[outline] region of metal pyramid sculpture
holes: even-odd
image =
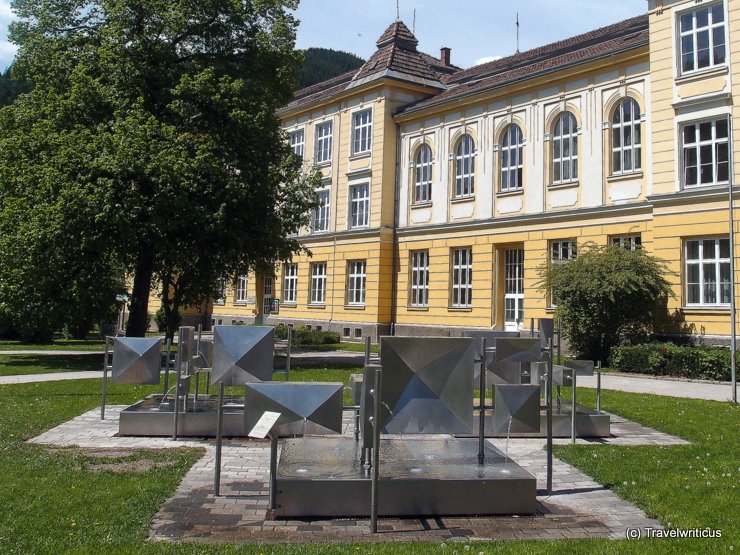
[[[395,434],[437,433],[468,433],[472,430],[473,418],[472,394],[473,390],[474,340],[470,338],[441,338],[383,337],[381,349],[382,383],[381,393],[383,432]]]
[[[566,360],[566,366],[576,371],[577,376],[591,376],[594,374],[594,370],[595,366],[593,361],[587,360]]]
[[[239,385],[263,381],[268,381],[272,379],[274,350],[274,328],[267,326],[214,326],[212,384]]]
[[[160,384],[160,379],[162,344],[162,340],[157,338],[122,337],[114,339],[111,379],[111,383],[120,384]]]
[[[502,384],[495,387],[494,435],[507,435],[511,432],[520,433],[535,433],[540,431],[540,385],[512,385]]]
[[[293,383],[274,382],[270,383],[250,383],[245,386],[245,430],[252,430],[265,411],[277,412],[281,415],[275,426],[287,425],[297,422],[310,422],[337,433],[342,433],[343,383]]]
[[[536,338],[496,338],[496,358],[492,370],[494,376],[492,381],[496,384],[519,384],[521,381],[522,363],[531,363],[540,361],[542,356],[541,351],[540,340]]]
[[[554,339],[554,319],[550,318],[540,318],[538,321],[539,333],[542,349],[547,349],[550,341]]]

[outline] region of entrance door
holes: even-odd
[[[262,315],[262,323],[265,323],[270,315],[272,305],[273,293],[273,277],[264,276],[263,281],[263,292]]]
[[[504,269],[505,273],[504,296],[504,318],[506,331],[517,331],[522,328],[524,316],[524,311],[523,307],[524,303],[524,249],[507,249],[505,252],[505,264]]]

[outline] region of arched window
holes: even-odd
[[[500,190],[503,192],[519,190],[523,187],[523,135],[520,127],[515,124],[511,124],[506,129],[504,133],[501,148],[501,181]]]
[[[457,146],[455,158],[455,198],[461,198],[472,197],[474,193],[475,165],[475,143],[471,136],[466,134],[462,136]]]
[[[577,123],[575,118],[570,112],[564,112],[558,118],[554,126],[552,142],[553,166],[553,178],[552,182],[555,184],[571,182],[578,179],[578,148]]]
[[[422,144],[418,149],[416,154],[414,166],[414,184],[413,203],[425,203],[431,201],[432,167],[432,151],[428,144]]]
[[[640,121],[641,115],[639,106],[636,101],[631,98],[624,98],[615,109],[611,120],[612,136],[612,175],[620,175],[640,171],[641,167],[641,126]]]

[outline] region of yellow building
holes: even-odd
[[[319,206],[300,238],[312,255],[302,255],[276,269],[274,276],[243,276],[212,306],[212,323],[282,322],[338,331],[346,340],[388,333],[457,335],[464,329],[528,329],[530,319],[552,315],[552,299],[537,288],[539,265],[568,260],[587,242],[643,248],[667,260],[676,274],[666,333],[694,333],[712,338],[729,334],[730,275],[729,270],[728,184],[732,138],[731,118],[740,71],[733,72],[731,62],[740,52],[730,37],[740,35],[740,1],[650,0],[647,14],[553,44],[468,69],[450,64],[450,49],[442,48],[439,59],[420,52],[416,38],[402,22],[394,22],[378,40],[376,53],[358,70],[300,91],[280,114],[293,149],[324,175]]]

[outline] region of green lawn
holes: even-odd
[[[0,376],[32,374],[95,370],[102,370],[103,362],[103,353],[87,355],[0,355]]]
[[[605,391],[603,408],[693,441],[691,446],[665,447],[627,447],[596,445],[558,446],[555,453],[672,527],[709,527],[723,530],[722,540],[662,540],[620,541],[596,540],[549,542],[501,542],[446,545],[390,543],[328,546],[232,546],[153,544],[145,542],[150,519],[200,453],[196,450],[184,449],[162,452],[137,451],[123,460],[106,460],[102,462],[150,461],[151,468],[140,473],[117,474],[99,469],[100,459],[74,450],[53,450],[26,444],[22,441],[100,404],[100,379],[0,386],[0,489],[3,493],[0,514],[0,551],[4,553],[295,553],[312,554],[357,552],[382,554],[443,553],[618,553],[725,553],[740,549],[740,540],[736,523],[740,508],[736,489],[740,484],[740,409],[729,404]],[[158,386],[115,386],[108,387],[109,404],[125,404],[162,389]],[[350,369],[294,369],[292,380],[345,381]],[[593,390],[579,390],[579,395],[586,403],[593,403]]]
[[[22,350],[41,351],[53,350],[74,351],[98,351],[103,352],[105,349],[105,340],[99,340],[95,339],[85,340],[57,339],[52,343],[46,344],[38,344],[28,343],[17,340],[0,340],[0,351]]]

